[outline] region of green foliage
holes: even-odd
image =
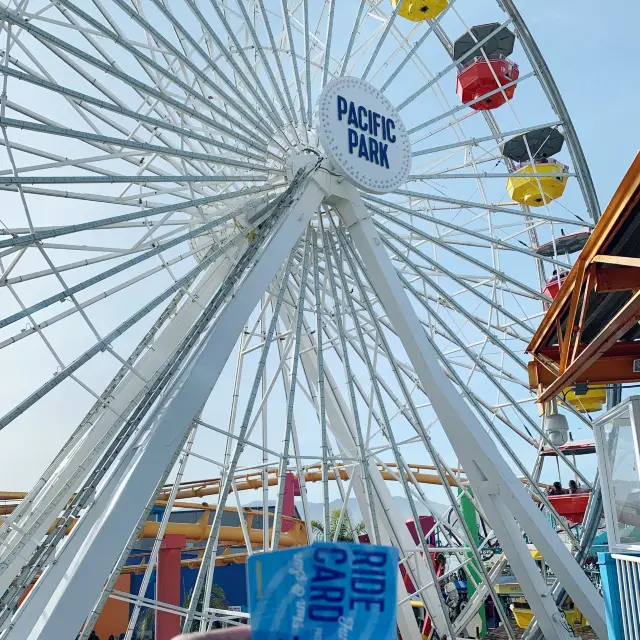
[[[143,613],[139,616],[133,636],[133,638],[143,640],[148,630],[153,630],[155,625],[155,611],[152,609],[145,609]],[[219,585],[213,584],[210,599],[210,607],[216,609],[224,609],[228,607],[224,591]],[[187,594],[184,605],[188,609],[192,598],[193,589]],[[199,631],[199,621],[195,620],[192,624],[190,631],[195,632]],[[197,612],[202,612],[202,602],[204,598],[204,593],[201,593],[200,602],[197,608]]]
[[[356,524],[351,527],[346,513],[338,531],[338,526],[340,517],[341,509],[335,508],[331,510],[329,521],[329,530],[327,538],[330,542],[335,539],[340,542],[354,542],[357,537],[367,533],[365,525],[362,521]],[[324,538],[324,523],[316,520],[312,520],[311,525],[314,539],[321,542]],[[336,539],[336,531],[338,532]]]
[[[225,609],[228,607],[224,591],[219,585],[212,584],[211,594],[208,607],[216,609]],[[189,608],[193,593],[193,589],[191,589],[187,595],[184,606]],[[194,620],[191,626],[190,632],[194,632],[199,631],[199,621]],[[202,612],[202,604],[204,597],[204,589],[200,596],[200,600],[196,609],[197,612]]]

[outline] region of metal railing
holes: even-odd
[[[640,557],[620,554],[611,554],[615,560],[618,576],[621,613],[625,639],[632,640],[640,640]]]

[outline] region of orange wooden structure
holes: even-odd
[[[638,154],[566,278],[527,348],[532,358],[529,364],[529,380],[531,389],[537,390],[540,403],[553,398],[568,386],[579,383],[597,386],[613,383],[640,381],[640,229],[640,154]]]

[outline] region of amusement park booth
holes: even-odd
[[[594,430],[605,518],[609,544],[609,553],[598,553],[606,609],[609,637],[613,640],[640,640],[640,429],[640,396],[634,396],[627,399],[604,414],[594,423]]]

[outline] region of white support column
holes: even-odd
[[[53,473],[46,484],[37,486],[24,501],[24,507],[18,506],[13,518],[22,530],[32,530],[32,535],[28,538],[14,531],[9,531],[4,541],[6,547],[0,546],[0,593],[4,593],[25,563],[31,556],[53,522],[75,491],[82,476],[86,475],[113,436],[119,423],[118,418],[147,387],[145,381],[150,381],[175,350],[201,313],[202,309],[217,291],[233,266],[237,257],[246,244],[239,243],[208,268],[201,282],[160,335],[151,349],[147,350],[135,366],[139,376],[129,370],[118,385],[109,408],[104,411],[79,442],[70,443],[68,456]]]
[[[355,188],[343,181],[328,200],[340,214],[365,264],[376,293],[400,339],[467,476],[503,547],[545,636],[549,640],[571,638],[571,633],[558,610],[527,548],[517,524],[528,534],[599,636],[606,637],[603,600],[529,496],[471,410],[444,373],[431,346],[423,336],[423,329],[371,219]]]
[[[374,487],[373,497],[375,504],[375,511],[383,544],[397,546],[402,556],[411,556],[406,565],[422,586],[432,581],[425,563],[425,559],[419,554],[411,554],[410,550],[416,547],[404,519],[399,511],[375,461],[371,457],[368,461],[369,467],[369,476]],[[347,456],[357,458],[357,448],[352,414],[330,371],[325,369],[325,396],[328,427]],[[308,380],[317,387],[318,375],[316,352],[317,344],[310,331],[304,331],[301,336],[301,363]],[[398,625],[403,640],[420,640],[420,634],[410,602],[406,601],[398,610]],[[440,634],[446,634],[447,626],[444,617],[447,613],[442,610],[435,590],[437,586],[433,585],[422,592],[434,616],[434,625]],[[353,491],[364,518],[368,518],[368,509],[362,468],[358,464],[353,467]],[[399,573],[398,578],[399,601],[406,600],[408,594]],[[290,314],[291,310],[285,309],[282,314]],[[370,532],[372,526],[367,525]]]
[[[310,180],[301,189],[301,195],[292,202],[281,223],[261,254],[255,260],[241,286],[220,313],[213,326],[147,421],[147,427],[137,446],[129,452],[130,459],[107,492],[103,490],[72,532],[54,564],[50,566],[37,583],[34,595],[26,600],[4,640],[55,640],[74,637],[97,598],[113,566],[127,543],[160,479],[172,460],[184,434],[209,396],[224,366],[249,315],[293,248],[325,195],[316,182]]]

